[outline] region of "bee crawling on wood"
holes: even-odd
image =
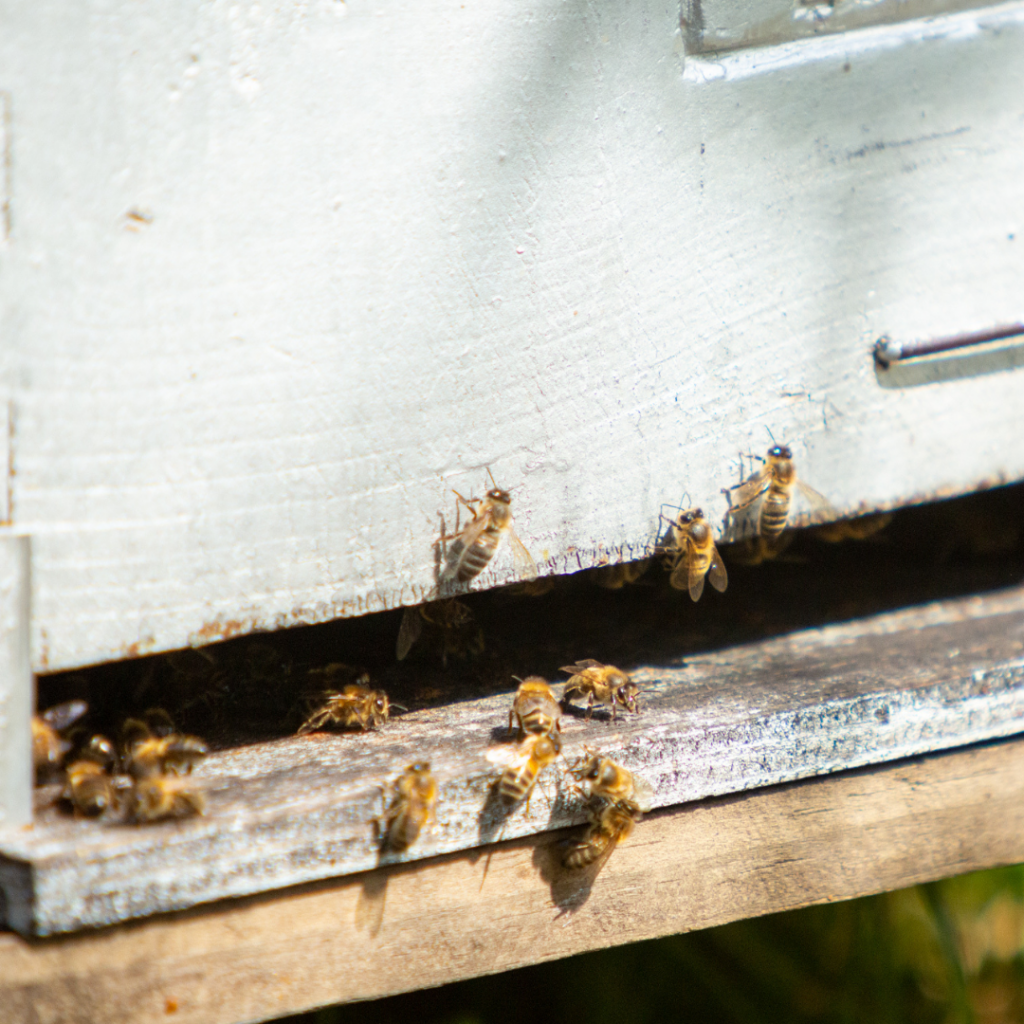
[[[120,811],[127,793],[131,788],[131,779],[113,774],[117,764],[117,756],[112,743],[103,736],[95,735],[76,755],[66,769],[66,782],[60,798],[71,806],[76,815],[97,816]]]
[[[484,646],[483,634],[475,624],[473,614],[464,603],[453,598],[405,608],[396,644],[396,658],[400,661],[406,657],[413,646],[420,638],[426,626],[434,647],[440,651],[442,662],[446,667],[449,655],[462,659],[482,653]]]
[[[649,784],[610,759],[592,753],[584,764],[575,767],[569,772],[587,787],[587,810],[590,823],[582,841],[571,846],[564,852],[563,863],[570,869],[583,868],[610,854],[615,847],[630,835],[634,826],[653,805],[653,790]]]
[[[568,771],[576,780],[586,785],[585,795],[591,800],[598,799],[625,802],[635,806],[639,812],[649,811],[653,805],[654,792],[649,784],[611,759],[587,750],[584,756],[586,760],[581,759]]]
[[[681,510],[675,521],[670,519],[671,542],[667,547],[667,559],[671,569],[670,584],[676,590],[688,590],[691,598],[695,603],[702,596],[706,578],[718,592],[724,592],[728,584],[728,577],[724,564],[716,547],[710,525],[699,508]]]
[[[446,551],[446,563],[440,577],[441,582],[453,579],[460,583],[469,583],[489,565],[506,536],[512,550],[513,562],[518,573],[530,579],[537,578],[537,568],[533,558],[514,532],[510,493],[498,487],[491,476],[493,487],[483,499],[467,499],[455,491],[458,501],[471,511],[473,519],[454,535],[441,537],[441,542],[452,541],[451,547]]]
[[[72,700],[51,707],[37,715],[33,715],[31,721],[33,761],[37,774],[43,774],[52,772],[59,768],[73,745],[62,735],[88,712],[88,704],[82,700]]]
[[[510,805],[526,798],[526,814],[529,808],[529,800],[538,777],[543,768],[553,763],[561,752],[561,738],[557,732],[550,733],[529,733],[519,745],[514,758],[504,770],[498,781],[497,787],[501,800]]]
[[[757,533],[770,541],[778,538],[786,527],[791,514],[795,494],[799,493],[809,504],[814,519],[828,518],[836,512],[822,495],[799,479],[790,447],[775,444],[769,449],[762,468],[736,487],[724,490],[730,499],[729,516],[735,521],[736,513],[750,509],[749,514],[757,516]]]
[[[344,686],[340,691],[330,691],[322,694],[322,703],[299,728],[298,736],[332,725],[345,728],[378,729],[388,720],[391,708],[403,706],[391,704],[386,693],[357,683]],[[369,683],[369,676],[364,673],[360,676],[360,683]]]
[[[136,779],[152,778],[169,774],[179,775],[191,773],[193,766],[204,758],[208,752],[207,744],[197,737],[177,733],[169,715],[160,709],[150,709],[141,719],[129,718],[122,727],[122,756],[125,769]]]
[[[197,782],[187,776],[158,774],[138,779],[132,788],[130,818],[139,823],[152,822],[169,818],[179,818],[203,813],[205,809],[205,797]]]
[[[436,821],[437,784],[428,762],[418,762],[409,766],[391,789],[392,799],[384,814],[384,832],[381,849],[401,853],[416,841],[427,821]]]
[[[513,729],[514,722],[518,721],[520,740],[527,734],[552,734],[560,732],[562,708],[547,682],[540,676],[530,676],[521,681],[509,713],[509,731]]]
[[[592,659],[586,659],[569,666],[564,666],[559,670],[570,674],[571,678],[565,684],[562,702],[564,708],[572,696],[588,697],[586,719],[590,719],[595,705],[610,705],[614,722],[618,706],[630,712],[639,713],[639,689],[627,673],[613,666],[604,664]]]
[[[563,856],[563,864],[569,869],[581,869],[610,854],[614,847],[629,836],[641,815],[634,805],[617,801],[588,807],[590,824],[582,841],[568,847]]]

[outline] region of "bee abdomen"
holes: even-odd
[[[535,734],[551,734],[557,725],[553,716],[539,708],[534,708],[525,715],[521,720],[522,727],[525,732]]]
[[[515,803],[524,797],[531,787],[535,776],[525,768],[508,769],[503,773],[499,782],[499,795],[509,803]]]
[[[421,832],[421,823],[414,817],[407,813],[399,813],[392,822],[387,835],[387,847],[396,852],[402,852],[415,842]]]
[[[771,538],[779,536],[785,527],[788,519],[790,503],[788,493],[770,490],[763,503],[760,518],[760,533],[764,536]]]
[[[468,582],[473,579],[483,571],[494,557],[501,537],[500,531],[489,527],[481,534],[463,556],[460,562],[457,574],[458,582]]]
[[[590,865],[605,853],[611,844],[611,837],[601,833],[597,833],[587,838],[585,842],[568,850],[563,860],[564,865],[571,869],[578,869]]]

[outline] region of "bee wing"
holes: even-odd
[[[446,564],[439,579],[443,582],[455,577],[465,555],[473,546],[492,519],[486,510],[479,514],[474,513],[475,517],[453,538],[446,557]]]
[[[690,597],[694,602],[698,601],[703,592],[706,572],[700,569],[696,559],[690,559],[688,562],[687,585]]]
[[[672,588],[678,590],[689,589],[689,578],[690,560],[687,548],[684,541],[684,546],[676,551],[674,555],[675,560],[669,582]]]
[[[767,490],[770,482],[770,475],[767,464],[763,468],[742,483],[728,490],[730,497],[730,511],[736,511],[745,508],[750,505]]]
[[[538,572],[534,559],[518,537],[514,530],[510,527],[508,531],[509,544],[512,552],[513,565],[518,573],[529,579],[536,579]]]
[[[423,619],[418,607],[407,607],[404,611],[396,643],[396,658],[400,661],[405,658],[422,633]]]
[[[634,801],[640,811],[646,813],[652,809],[654,801],[654,789],[647,781],[634,775],[633,777],[634,785]]]
[[[88,704],[82,700],[73,700],[59,704],[44,711],[40,716],[49,726],[58,731],[62,731],[84,716],[88,710]]]
[[[801,498],[801,505],[805,506],[810,516],[812,523],[838,517],[838,512],[824,496],[798,478],[796,482],[796,489]],[[797,510],[792,508],[790,516]]]
[[[559,670],[571,674],[578,674],[589,668],[602,668],[603,664],[593,659],[584,659],[570,666],[563,666]]]
[[[726,569],[719,553],[716,547],[712,547],[712,559],[707,576],[709,581],[714,588],[720,592],[724,592],[728,584],[728,578]]]

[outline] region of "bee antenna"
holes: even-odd
[[[489,466],[488,465],[487,471],[493,486],[495,489],[499,489],[497,484],[494,478]]]
[[[515,675],[512,675],[512,678],[521,684],[525,681],[519,677]]]
[[[403,711],[408,711],[409,709],[402,705],[393,702],[389,702],[389,708],[397,708]]]
[[[772,432],[768,426],[766,424],[766,430],[768,433],[773,443],[773,444],[777,443]]]

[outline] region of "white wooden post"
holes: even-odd
[[[29,541],[26,536],[0,535],[0,827],[22,825],[31,822],[33,776],[30,721],[33,707],[33,680],[29,657]]]

